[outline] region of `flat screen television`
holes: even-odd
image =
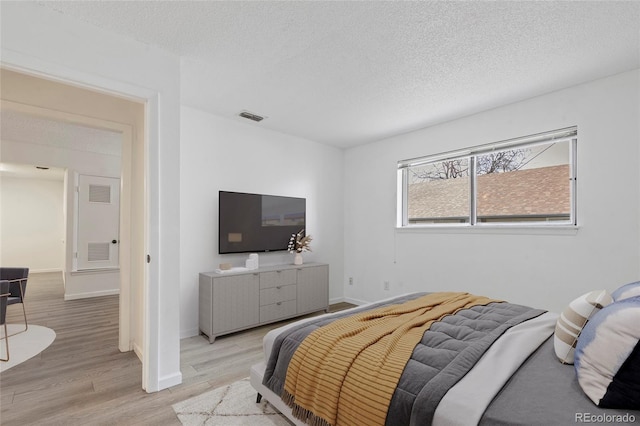
[[[306,199],[293,197],[223,191],[219,191],[219,254],[237,253],[282,251],[287,249],[291,235],[304,229],[306,216]]]

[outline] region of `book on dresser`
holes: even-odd
[[[328,311],[329,265],[320,263],[309,263],[300,265],[280,265],[266,266],[254,269],[239,268],[229,271],[199,273],[199,324],[200,332],[206,335],[211,343],[218,336],[322,310]]]

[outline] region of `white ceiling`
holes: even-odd
[[[121,156],[122,150],[122,134],[118,132],[90,127],[37,116],[3,108],[0,112],[0,140],[51,146],[69,150],[83,151],[115,156]]]
[[[0,178],[5,177],[10,177],[24,179],[38,179],[60,181],[64,180],[65,169],[54,167],[38,166],[21,164],[5,163],[0,163]]]
[[[4,142],[13,142],[55,147],[70,151],[92,152],[105,155],[122,156],[122,134],[118,132],[90,127],[56,120],[7,109],[0,109],[0,140]],[[7,177],[55,180],[63,180],[65,169],[43,164],[32,165],[8,163],[0,163],[0,176]]]
[[[182,58],[181,103],[233,119],[242,109],[269,117],[256,125],[340,147],[347,147],[377,140],[591,80],[640,67],[640,1],[425,1],[421,2],[263,1],[158,1],[96,2],[52,1],[38,4],[69,16],[168,51]]]

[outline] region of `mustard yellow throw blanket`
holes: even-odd
[[[497,301],[465,293],[442,292],[430,294],[401,304],[382,307],[337,320],[312,332],[298,347],[288,367],[282,398],[292,409],[294,416],[314,426],[345,425],[384,425],[389,404],[402,372],[414,349],[433,322],[460,310]]]

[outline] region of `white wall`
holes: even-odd
[[[0,249],[1,266],[30,267],[30,273],[62,271],[64,266],[64,232],[63,197],[64,189],[62,180],[11,177],[4,176],[0,178],[0,227],[2,234]]]
[[[181,113],[181,221],[180,232],[182,253],[180,290],[181,336],[186,337],[198,334],[198,273],[215,270],[222,261],[243,267],[247,254],[218,255],[218,191],[223,190],[300,197],[307,198],[307,232],[313,236],[312,252],[304,254],[306,261],[330,263],[330,297],[331,301],[342,300],[343,254],[343,152],[338,149],[295,137],[259,128],[259,124],[246,124],[206,113],[192,108],[183,107]],[[260,265],[291,263],[293,255],[286,252],[274,253],[260,253]]]
[[[180,279],[179,196],[180,167],[179,118],[180,71],[178,58],[160,50],[73,19],[40,6],[35,2],[4,2],[2,6],[2,46],[1,57],[3,66],[76,83],[80,85],[123,95],[146,101],[146,140],[136,139],[133,150],[137,153],[146,152],[147,159],[134,157],[134,175],[143,175],[148,205],[146,214],[137,210],[132,213],[137,217],[144,215],[147,239],[144,243],[144,250],[150,254],[152,262],[144,265],[147,284],[144,288],[143,303],[146,328],[144,343],[143,386],[151,392],[181,383],[179,332],[179,314],[175,306],[175,288]],[[144,257],[139,254],[133,258],[140,262],[144,261]]]
[[[572,299],[589,290],[604,288],[612,290],[625,283],[639,279],[640,243],[638,237],[640,230],[640,169],[638,165],[640,138],[638,119],[640,115],[640,71],[633,71],[560,91],[446,123],[348,150],[345,155],[345,293],[347,299],[368,301],[403,292],[452,290],[469,291],[528,305],[559,311]],[[396,161],[522,136],[574,125],[578,125],[578,219],[580,228],[576,233],[545,235],[532,233],[430,232],[395,230],[396,210]],[[390,281],[391,291],[383,291],[384,280]],[[348,285],[348,277],[354,277],[354,286]]]

